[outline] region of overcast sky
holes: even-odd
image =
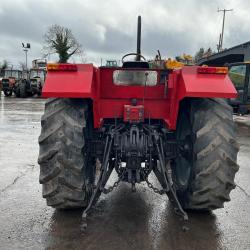
[[[42,58],[43,35],[51,24],[58,24],[70,28],[77,39],[83,46],[85,53],[84,57],[87,62],[99,63],[101,58],[105,59],[120,59],[123,54],[136,51],[136,24],[138,15],[142,15],[142,53],[149,58],[154,56],[158,48],[164,57],[173,57],[184,52],[192,55],[201,47],[216,49],[222,24],[222,12],[218,13],[217,8],[233,8],[234,12],[227,12],[226,19],[224,41],[224,47],[230,47],[250,40],[250,1],[241,0],[138,0],[32,0],[0,0],[0,63],[4,59],[17,66],[20,61],[26,61],[21,46],[21,42],[28,42],[32,45],[28,55],[30,63],[33,58]],[[79,61],[82,59],[78,57],[72,60]],[[54,56],[48,59],[53,60]]]

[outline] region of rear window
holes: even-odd
[[[153,86],[157,85],[157,71],[134,70],[133,70],[115,70],[113,73],[113,81],[115,85],[128,86]]]

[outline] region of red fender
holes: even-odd
[[[54,97],[77,98],[93,98],[93,76],[96,69],[92,64],[77,64],[77,71],[48,71],[47,77],[42,91],[42,97]]]
[[[176,124],[179,111],[179,107],[180,101],[186,97],[191,97],[198,98],[196,97],[207,98],[233,98],[237,97],[237,92],[233,84],[227,74],[213,74],[197,73],[197,66],[185,66],[180,70],[174,71],[172,77],[169,78],[169,88],[173,90],[171,97],[171,101],[170,116],[168,123],[170,129],[176,129]]]
[[[197,73],[197,66],[189,67],[188,66],[183,68],[180,72],[180,76],[179,81],[177,88],[179,89],[178,94],[178,99],[180,100],[186,97],[219,98],[234,98],[237,96],[237,92],[233,84],[229,78],[227,74],[205,74]]]

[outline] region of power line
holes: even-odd
[[[218,47],[218,52],[222,51],[223,45],[224,28],[225,22],[225,16],[226,12],[231,11],[233,11],[233,9],[218,9],[217,13],[218,12],[223,12],[223,20],[222,27],[222,31],[220,35]]]

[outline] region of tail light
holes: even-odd
[[[47,70],[50,71],[77,71],[77,65],[75,64],[68,64],[66,63],[62,64],[48,63],[47,66]]]
[[[228,68],[226,67],[203,67],[205,66],[201,67],[203,66],[197,68],[197,73],[204,74],[227,74],[228,72]]]

